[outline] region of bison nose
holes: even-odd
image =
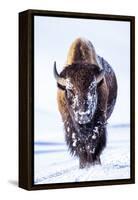
[[[84,110],[86,111],[79,110],[79,115],[82,116],[88,116],[90,114],[90,110]]]
[[[85,115],[86,111],[87,113],[88,107],[87,102],[85,100],[83,103],[82,101],[79,105],[79,114],[82,115],[80,114]]]

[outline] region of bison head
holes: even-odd
[[[99,68],[98,66],[91,64],[73,64],[65,67],[62,72],[59,75],[56,68],[56,61],[54,64],[54,75],[56,79],[58,87],[63,90],[65,91],[65,99],[67,103],[69,111],[73,120],[80,124],[85,124],[89,123],[92,119],[94,115],[97,105],[98,96],[97,91],[97,87],[99,83],[103,78],[104,76],[104,71]]]

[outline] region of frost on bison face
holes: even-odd
[[[90,122],[93,117],[94,114],[97,106],[97,83],[99,78],[103,76],[103,71],[99,72],[98,72],[96,67],[91,65],[87,65],[84,69],[84,64],[82,65],[78,64],[76,65],[68,66],[65,71],[66,74],[64,76],[64,70],[62,73],[65,78],[66,76],[65,93],[66,101],[69,108],[69,110],[73,120],[77,123],[82,124],[86,124]],[[86,82],[85,77],[87,77],[87,81]],[[90,69],[93,68],[93,71]],[[75,71],[74,69],[75,66]]]
[[[106,137],[107,133],[106,128],[107,120],[110,116],[113,110],[116,101],[117,91],[117,84],[115,75],[110,65],[101,57],[97,55],[93,46],[91,42],[78,37],[74,42],[69,50],[67,59],[67,63],[60,74],[57,72],[56,63],[55,61],[54,66],[54,75],[56,79],[58,88],[58,93],[57,98],[59,110],[61,114],[64,125],[65,131],[65,136],[67,144],[71,153],[79,158],[80,164],[80,168],[88,167],[94,164],[101,164],[100,155],[102,151],[106,145]]]

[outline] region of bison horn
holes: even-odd
[[[104,70],[101,70],[99,75],[97,76],[96,81],[98,84],[104,77],[104,73],[105,75]]]
[[[57,71],[56,64],[56,62],[54,62],[54,71],[53,69],[55,80],[56,78],[57,83],[64,87],[66,86],[66,79],[65,79],[61,77],[60,76]]]

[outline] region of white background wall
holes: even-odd
[[[132,185],[113,186],[103,187],[96,187],[59,190],[40,191],[32,192],[27,192],[17,187],[18,167],[18,159],[17,155],[18,151],[18,15],[17,13],[23,10],[31,8],[32,9],[38,9],[74,11],[83,12],[112,14],[129,15],[134,15],[138,18],[136,0],[127,1],[119,0],[95,0],[97,1],[89,0],[78,0],[76,1],[72,0],[68,1],[60,0],[56,1],[52,0],[11,0],[4,0],[6,1],[1,1],[0,6],[1,10],[0,15],[0,80],[0,90],[1,94],[0,99],[0,132],[1,136],[0,145],[0,194],[1,198],[6,199],[43,199],[41,198],[50,199],[76,199],[107,199],[136,199],[136,195],[138,184]],[[136,21],[136,34],[137,32],[137,23]],[[138,111],[138,107],[136,107],[136,114]],[[136,58],[137,56],[137,50],[136,52]],[[137,164],[136,167],[137,170]]]

